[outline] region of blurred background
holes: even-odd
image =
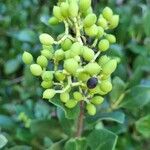
[[[55,0],[1,0],[0,3],[0,138],[6,138],[9,142],[2,148],[5,150],[9,149],[12,150],[29,150],[33,149],[38,150],[43,150],[49,148],[55,142],[61,140],[64,135],[60,124],[57,119],[52,119],[56,116],[54,106],[41,99],[42,88],[41,90],[38,80],[31,75],[27,67],[25,67],[21,59],[22,52],[26,50],[32,53],[35,57],[39,55],[41,47],[38,37],[40,33],[45,32],[49,33],[55,37],[57,34],[62,32],[64,28],[61,24],[53,27],[48,24],[48,20],[52,13],[52,8],[58,2]],[[119,77],[131,87],[139,84],[150,85],[150,7],[150,0],[93,0],[94,13],[99,14],[105,6],[110,6],[114,11],[120,15],[120,23],[118,28],[114,32],[117,38],[117,44],[112,45],[110,53],[115,57],[119,57],[121,61],[114,75]],[[148,136],[141,135],[137,136],[135,133],[135,128],[133,122],[145,114],[150,113],[150,104],[143,107],[145,108],[134,111],[126,112],[128,115],[128,123],[121,127],[119,132],[118,130],[119,137],[116,150],[150,150],[150,144],[149,140],[150,130],[150,120],[147,124],[147,131]]]

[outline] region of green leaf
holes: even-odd
[[[115,77],[112,82],[113,86],[113,88],[110,94],[110,97],[111,101],[115,102],[124,91],[126,87],[126,85],[123,80],[122,81],[119,77]]]
[[[87,150],[86,141],[86,139],[84,138],[77,138],[73,139],[74,138],[70,139],[70,140],[66,142],[65,146],[65,150]]]
[[[8,141],[4,135],[0,134],[0,149],[4,147],[6,145]]]
[[[32,150],[32,148],[28,146],[24,145],[17,145],[19,146],[15,146],[8,149],[9,150]]]
[[[145,16],[144,14],[143,22],[144,30],[147,36],[150,36],[150,20],[149,22],[150,15],[150,11],[148,10],[146,11],[145,12]],[[147,9],[149,9],[148,7]]]
[[[149,86],[140,85],[136,86],[130,89],[123,99],[121,105],[120,103],[120,107],[126,108],[129,109],[140,108],[144,106],[145,105],[150,102],[150,86]]]
[[[87,138],[87,141],[88,145],[91,149],[92,150],[114,150],[116,145],[117,140],[118,136],[113,133],[105,129],[98,129],[100,130],[95,130],[91,132]]]
[[[144,137],[149,138],[150,136],[150,115],[146,115],[148,116],[145,116],[139,119],[136,123],[136,127],[137,131],[143,135]]]

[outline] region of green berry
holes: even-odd
[[[33,56],[29,53],[25,51],[22,56],[22,59],[25,64],[31,64],[33,60]]]
[[[66,77],[62,72],[58,71],[56,71],[54,75],[55,75],[55,78],[59,81],[63,81]]]
[[[77,61],[72,58],[70,59],[65,60],[64,65],[64,69],[71,74],[75,74],[77,69],[78,69],[79,66]]]
[[[108,56],[104,55],[100,57],[98,61],[98,63],[101,67],[102,66],[107,63],[110,59]]]
[[[75,100],[79,101],[83,100],[83,96],[79,91],[78,93],[77,91],[73,93],[73,96]]]
[[[69,6],[69,16],[72,17],[77,17],[78,15],[79,8],[78,5],[76,1],[72,1]]]
[[[85,28],[88,27],[90,27],[96,23],[97,18],[95,14],[93,13],[89,14],[88,14],[83,21],[83,24]]]
[[[48,45],[48,46],[54,43],[54,39],[48,34],[46,33],[44,33],[39,36],[40,42],[44,45]]]
[[[41,66],[37,64],[32,64],[30,67],[30,69],[31,73],[35,76],[40,76],[42,73],[43,72]]]
[[[116,37],[115,36],[111,34],[107,34],[106,37],[107,40],[111,43],[115,43],[116,41]]]
[[[107,92],[107,93],[111,91],[112,89],[112,85],[110,81],[106,80],[107,81],[102,81],[100,84],[100,88],[103,92]]]
[[[93,13],[92,7],[88,7],[90,8],[84,12],[82,12],[82,16],[85,17],[89,14]]]
[[[97,37],[99,38],[103,36],[104,34],[104,29],[100,26],[97,27],[98,29]]]
[[[48,65],[48,61],[46,57],[42,55],[40,56],[38,56],[37,60],[37,64],[38,64],[42,67],[46,67]]]
[[[71,51],[69,50],[65,52],[65,58],[67,59],[71,58]]]
[[[92,76],[95,75],[99,74],[99,73],[101,69],[101,67],[95,62],[87,64],[84,68],[84,70]]]
[[[66,107],[72,109],[70,108],[74,108],[77,104],[77,101],[73,99],[69,99],[71,100],[67,101],[65,105]]]
[[[61,44],[61,48],[65,51],[71,48],[72,42],[71,40],[67,38],[67,39],[64,40]]]
[[[53,73],[50,71],[45,71],[42,75],[42,80],[47,81],[51,81],[53,78]]]
[[[97,85],[95,88],[91,89],[89,89],[90,94],[94,94],[92,95],[96,94],[99,94],[100,90],[99,86]]]
[[[91,100],[90,102],[96,105],[99,105],[103,103],[104,99],[103,97],[99,96],[94,96]]]
[[[91,77],[85,72],[80,72],[79,74],[78,72],[77,78],[82,81],[86,81]]]
[[[53,8],[53,14],[58,20],[62,21],[63,19],[60,8],[61,7],[55,6]]]
[[[57,61],[59,61],[63,59],[65,55],[64,51],[61,49],[57,50],[56,49],[54,56]]]
[[[113,15],[110,21],[109,22],[109,28],[112,29],[116,28],[118,26],[119,22],[119,15]]]
[[[117,62],[116,59],[111,59],[113,60],[110,60],[105,64],[102,66],[102,72],[107,75],[109,75],[113,72],[114,72],[117,66]]]
[[[43,50],[42,49],[41,54],[47,58],[48,59],[52,59],[53,57],[53,55],[51,51],[47,50]]]
[[[84,60],[89,61],[90,61],[94,58],[94,54],[95,55],[93,50],[85,46],[84,45],[83,52],[82,57],[83,55]]]
[[[102,13],[105,19],[110,20],[112,18],[113,14],[113,12],[111,8],[107,7],[104,8]]]
[[[70,49],[70,56],[73,57],[74,57],[81,54],[82,50],[81,52],[81,44],[78,42],[77,42],[73,44],[72,45]]]
[[[92,116],[96,114],[96,107],[92,104],[90,103],[86,105],[86,107],[88,114]]]
[[[107,39],[103,39],[99,42],[98,47],[100,51],[104,51],[108,50],[110,45],[108,40]]]
[[[91,0],[79,0],[79,8],[81,12],[85,12],[86,11],[90,8],[91,4]]]
[[[48,21],[49,24],[52,25],[56,25],[60,22],[59,21],[56,17],[51,17]]]
[[[41,86],[46,89],[50,88],[50,86],[51,88],[53,84],[52,81],[42,81]]]
[[[43,49],[46,50],[53,52],[54,50],[53,46],[51,45],[42,45]]]
[[[63,92],[65,93],[61,93],[60,96],[60,100],[64,103],[66,103],[68,100],[69,102],[70,96],[68,92]]]
[[[63,16],[64,17],[66,17],[64,18],[68,17],[69,13],[69,4],[66,2],[62,2],[64,3],[61,3],[60,7],[61,13]]]
[[[98,20],[97,24],[99,25],[97,26],[100,26],[105,29],[107,28],[108,24],[106,19],[102,17],[101,16]]]
[[[93,37],[97,35],[98,33],[98,28],[95,24],[90,27],[84,29],[86,34],[90,37]]]
[[[43,98],[46,99],[50,99],[54,97],[56,93],[54,89],[46,89],[43,93]]]

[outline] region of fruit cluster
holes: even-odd
[[[46,89],[43,93],[43,98],[51,101],[56,94],[60,94],[60,101],[68,108],[74,108],[79,102],[84,101],[86,104],[86,108],[89,115],[95,115],[96,111],[95,105],[100,105],[104,100],[103,95],[105,95],[112,90],[111,75],[116,68],[117,64],[117,60],[113,58],[108,57],[104,52],[108,50],[111,44],[116,42],[116,39],[114,35],[110,34],[111,29],[113,29],[117,27],[119,20],[119,16],[113,13],[113,11],[108,7],[104,8],[101,14],[97,17],[94,13],[91,7],[91,0],[67,0],[64,2],[59,2],[57,6],[54,6],[53,11],[53,16],[49,20],[49,25],[56,25],[61,22],[63,22],[65,27],[65,32],[59,35],[55,41],[53,37],[46,33],[40,34],[39,39],[42,45],[41,55],[36,59],[36,63],[33,63],[33,58],[31,54],[25,51],[23,55],[23,60],[25,64],[29,64],[31,73],[35,76],[40,76],[42,79],[41,86]]]

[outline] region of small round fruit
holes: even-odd
[[[57,61],[59,61],[63,59],[65,55],[64,51],[61,49],[57,50],[56,49],[54,56]]]
[[[65,60],[64,65],[64,69],[71,74],[75,74],[77,69],[78,69],[79,66],[77,61],[72,58]]]
[[[98,61],[98,63],[101,67],[102,66],[107,63],[110,59],[108,56],[104,55],[100,57]]]
[[[65,103],[65,105],[66,107],[72,109],[70,108],[74,108],[77,104],[77,101],[73,99],[71,99]]]
[[[70,97],[68,92],[63,92],[65,93],[61,93],[60,95],[60,99],[63,103],[67,103],[65,102],[69,101]]]
[[[37,60],[37,64],[38,64],[42,67],[46,67],[48,65],[48,61],[46,57],[42,55],[40,56],[38,56]]]
[[[46,49],[47,50],[43,50],[42,49],[41,54],[47,58],[48,59],[52,59],[53,57],[53,56],[52,52]]]
[[[99,105],[103,103],[104,99],[102,96],[94,96],[91,100],[90,102],[96,105]]]
[[[61,48],[65,51],[66,51],[71,48],[72,42],[71,40],[67,38],[67,39],[64,40],[61,44]]]
[[[107,34],[106,37],[106,38],[109,42],[113,44],[114,43],[116,42],[116,37],[115,36],[111,34]]]
[[[111,8],[107,7],[104,8],[102,13],[105,19],[110,20],[112,18],[113,14],[113,12]]]
[[[90,103],[86,105],[86,107],[88,114],[92,116],[96,114],[96,107],[92,104]]]
[[[40,76],[42,73],[43,72],[41,66],[37,64],[32,64],[30,67],[30,69],[31,73],[35,76]]]
[[[85,46],[83,48],[83,54],[82,55],[85,61],[90,61],[94,58],[94,54],[95,55],[93,50]]]
[[[40,42],[44,45],[50,45],[54,43],[54,39],[48,34],[46,33],[44,33],[39,36]]]
[[[53,78],[53,73],[50,71],[45,71],[42,75],[42,80],[47,81],[51,81]]]
[[[22,56],[22,59],[25,64],[31,64],[33,60],[33,56],[29,53],[25,51]]]
[[[57,92],[53,89],[46,89],[43,93],[43,98],[46,99],[50,99],[54,97],[56,93]]]
[[[84,12],[88,10],[90,8],[91,4],[91,0],[79,0],[79,6],[80,12]]]
[[[75,100],[79,101],[83,100],[83,95],[79,92],[77,91],[73,93],[73,96]]]
[[[53,9],[53,15],[60,21],[64,20],[63,19],[60,8],[59,6],[54,6]]]
[[[98,20],[97,24],[99,25],[97,26],[100,26],[105,29],[108,27],[108,24],[106,19],[102,17],[101,16]]]
[[[107,92],[107,93],[111,91],[112,89],[112,85],[110,81],[106,80],[107,81],[102,81],[100,84],[100,88],[103,92]]]
[[[67,2],[63,2],[62,4],[61,2],[60,8],[62,16],[65,18],[69,16],[69,4]]]
[[[43,49],[43,50],[47,50],[53,52],[54,50],[53,46],[51,45],[42,45]]]
[[[95,77],[90,77],[92,78],[88,79],[87,83],[87,87],[90,89],[92,89],[96,87],[98,83],[98,79]]]
[[[59,21],[56,17],[51,17],[48,21],[49,24],[52,25],[56,25],[60,22]]]
[[[41,86],[46,89],[50,88],[50,86],[51,88],[53,84],[52,81],[42,81]]]
[[[77,78],[82,81],[86,81],[91,77],[85,72],[80,72],[79,74],[78,72]]]
[[[103,39],[99,42],[98,47],[100,51],[104,51],[108,50],[110,45],[108,40],[107,39]]]
[[[95,24],[90,27],[84,29],[86,34],[90,37],[95,37],[98,33],[98,28]]]
[[[99,38],[103,36],[104,34],[104,29],[100,26],[97,27],[98,29],[97,37]]]
[[[110,21],[109,22],[109,28],[112,29],[116,28],[118,26],[119,22],[119,15],[113,15]]]
[[[66,76],[61,72],[60,71],[56,71],[54,75],[55,75],[55,78],[59,81],[63,81],[64,80]]]
[[[76,1],[72,1],[69,6],[69,16],[72,17],[77,17],[78,15],[79,7]]]
[[[94,95],[95,94],[99,94],[100,90],[99,86],[97,85],[95,88],[91,89],[89,89],[90,94]]]

